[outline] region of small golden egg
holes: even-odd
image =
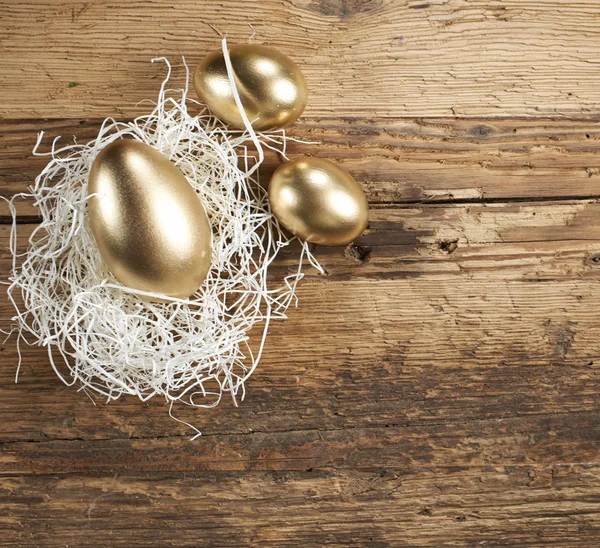
[[[307,102],[307,89],[303,75],[295,63],[282,53],[267,47],[247,44],[230,46],[228,50],[235,78],[236,87],[246,114],[254,129],[260,131],[279,129],[292,123],[302,114]],[[194,86],[201,101],[206,104],[214,115],[231,126],[241,129],[245,128],[241,115],[232,92],[222,51],[218,50],[209,54],[197,68],[194,75]]]
[[[368,220],[368,203],[365,195],[360,187],[348,172],[334,163],[324,159],[306,157],[285,163],[276,170],[270,182],[268,192],[272,211],[282,225],[295,235],[306,241],[327,245],[344,245],[354,240],[365,230]]]
[[[208,219],[199,196],[178,168],[165,156],[150,146],[132,139],[120,139],[106,146],[94,160],[89,176],[88,191],[88,212],[91,229],[106,265],[115,278],[124,285],[138,290],[160,293],[171,297],[186,298],[193,294],[203,282],[210,268],[212,235]]]

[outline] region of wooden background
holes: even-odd
[[[147,111],[138,101],[155,96],[166,69],[149,59],[166,55],[176,64],[175,79],[182,83],[182,54],[194,66],[227,33],[230,43],[247,41],[253,25],[256,42],[278,47],[301,64],[310,86],[310,105],[290,133],[323,141],[319,147],[294,146],[292,156],[309,151],[344,163],[367,192],[372,208],[370,228],[353,247],[316,250],[329,275],[310,273],[299,289],[300,307],[272,327],[263,362],[248,385],[249,395],[238,409],[227,400],[216,410],[178,413],[199,426],[205,437],[190,443],[190,431],[170,419],[162,402],[144,404],[132,399],[94,407],[86,396],[62,385],[53,374],[44,349],[24,348],[20,382],[14,385],[17,356],[13,338],[0,347],[0,545],[5,546],[423,546],[600,546],[600,39],[600,5],[597,0],[385,0],[106,1],[1,0],[0,9],[0,190],[7,197],[31,184],[45,162],[30,155],[39,129],[47,130],[46,151],[53,136],[92,138],[106,115],[125,120]],[[0,210],[0,273],[9,274],[7,208]],[[20,208],[23,242],[37,219],[31,203]],[[13,311],[2,299],[0,316],[9,318]]]

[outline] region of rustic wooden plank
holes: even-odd
[[[525,465],[439,469],[385,469],[371,472],[339,471],[293,473],[188,473],[184,475],[167,472],[150,477],[132,475],[108,477],[52,476],[0,479],[0,507],[6,510],[0,520],[4,546],[125,546],[149,546],[159,544],[183,546],[316,546],[469,546],[481,544],[489,546],[596,546],[600,528],[598,503],[599,467],[590,465],[552,466]]]
[[[134,116],[145,108],[134,106],[142,99],[153,98],[165,66],[149,63],[154,56],[166,56],[179,66],[175,76],[182,78],[180,56],[185,55],[193,67],[206,52],[219,46],[220,37],[214,29],[227,34],[231,43],[246,42],[255,27],[255,42],[275,46],[294,58],[306,74],[310,92],[307,115],[362,116],[546,116],[597,117],[600,89],[596,55],[600,44],[595,21],[600,15],[600,7],[595,0],[538,2],[518,0],[473,0],[468,2],[372,0],[366,2],[334,0],[299,0],[226,3],[218,0],[203,0],[201,8],[192,0],[173,3],[160,0],[149,3],[124,0],[101,2],[42,0],[34,2],[1,2],[0,7],[0,74],[0,117],[42,118],[59,114],[68,117],[119,115]]]
[[[327,272],[327,279],[343,280],[427,277],[431,279],[466,277],[470,279],[533,280],[548,280],[582,278],[597,278],[600,266],[600,203],[597,199],[572,201],[465,204],[372,205],[368,230],[353,244],[346,247],[314,247],[313,252]],[[273,279],[280,279],[288,273],[299,253],[299,246],[294,244],[282,251],[272,268]],[[8,249],[11,225],[0,225],[0,271],[9,272],[12,262]],[[18,252],[24,251],[35,224],[19,224],[17,230]],[[320,279],[319,273],[309,268],[305,274],[312,279]]]
[[[450,436],[457,422],[472,424],[489,443],[503,432],[504,424],[514,424],[520,436],[527,436],[536,426],[546,433],[553,415],[562,415],[562,427],[553,434],[559,441],[589,435],[581,430],[568,431],[580,422],[580,415],[597,413],[597,357],[579,365],[566,365],[557,359],[551,364],[521,366],[513,363],[485,367],[471,364],[441,365],[436,362],[412,368],[392,359],[365,361],[363,366],[327,356],[298,369],[274,359],[275,345],[284,335],[273,336],[269,355],[248,385],[248,396],[237,408],[226,397],[217,409],[193,411],[176,405],[174,415],[199,427],[206,437],[220,436],[224,447],[239,439],[226,437],[259,432],[276,434],[282,439],[298,437],[298,431],[318,436],[319,431],[343,432],[355,428],[397,428],[403,426],[421,434],[437,429],[441,435]],[[86,396],[62,385],[52,372],[43,353],[29,353],[18,385],[12,385],[14,365],[10,357],[5,357],[1,408],[3,418],[1,438],[4,442],[38,442],[85,439],[98,445],[105,439],[153,438],[160,436],[191,436],[192,431],[169,418],[167,406],[158,399],[146,405],[133,398],[124,398],[107,406],[100,401],[94,407]],[[565,451],[563,463],[578,459],[575,442],[572,452]],[[23,453],[16,455],[18,466],[25,466]],[[33,444],[20,448],[33,450]],[[296,458],[290,449],[290,462]],[[562,339],[559,344],[568,344],[568,339]]]
[[[282,432],[254,432],[246,434],[221,434],[205,437],[195,444],[186,436],[153,437],[98,440],[3,441],[0,445],[0,467],[3,475],[113,474],[212,471],[309,471],[315,469],[369,469],[419,467],[501,466],[528,464],[551,465],[556,463],[597,462],[600,433],[597,410],[575,414],[556,413],[539,416],[512,417],[507,419],[462,421],[457,410],[455,422],[428,425],[410,424],[334,429],[293,430]]]
[[[292,143],[289,148],[290,157],[306,154],[318,155],[341,163],[353,174],[365,190],[371,204],[529,199],[600,197],[599,183],[600,127],[590,122],[495,120],[416,119],[412,120],[357,120],[313,119],[297,124],[289,131],[294,136],[320,142],[315,145]],[[0,193],[7,197],[26,190],[48,161],[48,157],[32,156],[31,152],[40,129],[47,132],[39,152],[49,152],[54,138],[61,136],[61,143],[72,142],[73,137],[84,143],[94,138],[101,124],[101,120],[70,120],[32,121],[0,121]],[[263,181],[267,180],[281,160],[269,153],[262,171]],[[18,207],[21,214],[27,216],[37,214],[30,204],[23,204]],[[8,212],[5,204],[0,201],[0,215],[6,216]]]
[[[497,420],[533,416],[542,432],[555,414],[568,416],[565,429],[581,424],[581,414],[590,413],[597,418],[598,366],[600,331],[597,320],[598,280],[567,280],[545,283],[514,281],[399,279],[383,281],[306,281],[299,290],[300,309],[291,311],[289,320],[273,324],[261,366],[248,385],[248,397],[237,410],[227,398],[218,409],[198,411],[177,407],[176,415],[199,426],[206,435],[298,429],[338,429],[405,424],[427,427],[438,424],[452,432],[454,421],[490,421],[486,435],[490,441],[499,434]],[[0,406],[5,419],[0,426],[3,440],[93,439],[187,435],[191,431],[173,422],[159,400],[146,406],[129,397],[107,406],[93,407],[87,397],[59,384],[48,364],[44,349],[25,349],[19,384],[12,385],[17,359],[14,341],[4,345]],[[534,432],[536,427],[527,421],[526,428]],[[10,314],[5,304],[2,315]]]

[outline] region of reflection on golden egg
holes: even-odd
[[[348,172],[334,163],[324,159],[306,157],[285,163],[276,170],[269,184],[269,198],[272,211],[282,225],[299,238],[311,242],[327,245],[344,245],[354,240],[365,230],[368,220],[368,203],[365,195],[360,187]]]
[[[187,298],[199,288],[209,271],[211,258],[211,230],[207,216],[199,196],[178,168],[165,156],[150,146],[132,139],[120,139],[106,146],[94,160],[89,176],[88,191],[88,211],[91,228],[101,254],[108,268],[115,278],[124,285],[138,290],[160,293],[172,297]]]
[[[228,50],[235,78],[236,87],[246,114],[254,129],[261,131],[281,128],[292,123],[302,114],[307,102],[307,89],[303,75],[295,63],[286,56],[276,50],[262,46],[246,44],[230,46]],[[194,75],[194,86],[201,101],[206,104],[214,115],[228,124],[237,128],[244,129],[244,124],[232,92],[222,51],[218,50],[208,55],[197,68]]]

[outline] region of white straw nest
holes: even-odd
[[[271,318],[282,318],[295,297],[295,286],[301,278],[304,258],[321,270],[304,243],[293,272],[272,287],[267,271],[281,248],[291,243],[270,212],[265,189],[257,184],[257,169],[263,158],[263,146],[284,154],[288,138],[283,131],[256,135],[248,122],[246,131],[232,131],[204,110],[199,116],[190,116],[187,107],[188,69],[185,90],[166,90],[172,67],[163,59],[169,70],[152,113],[126,124],[106,119],[96,139],[86,144],[58,147],[55,139],[49,161],[28,194],[22,194],[9,203],[14,219],[10,245],[14,263],[7,293],[17,312],[14,319],[20,342],[47,347],[53,369],[66,385],[78,384],[91,395],[94,391],[112,401],[125,394],[138,396],[142,401],[161,394],[172,404],[177,401],[202,408],[217,405],[225,392],[244,399],[244,383],[258,365]],[[201,196],[213,231],[212,267],[202,287],[191,298],[155,302],[139,299],[141,292],[123,287],[107,272],[86,219],[87,180],[92,161],[104,146],[123,137],[135,138],[163,152],[174,162]],[[30,237],[28,250],[20,255],[17,251],[15,199],[32,197],[43,220]],[[248,333],[259,323],[259,343],[252,352]],[[252,140],[257,153],[249,153],[246,144]],[[34,155],[43,137],[40,133]]]

